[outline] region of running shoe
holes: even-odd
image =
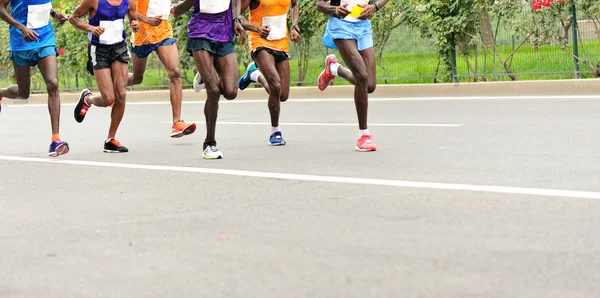
[[[318,78],[318,89],[322,91],[323,91],[335,80],[335,76],[331,73],[331,69],[330,68],[331,64],[339,62],[336,58],[334,54],[329,54],[325,59],[325,67],[323,71],[321,73]]]
[[[53,157],[55,157],[66,154],[69,152],[69,146],[67,142],[58,140],[53,140],[55,141],[52,141],[49,147],[49,149],[48,156]]]
[[[195,75],[194,79],[193,84],[194,91],[198,93],[199,92],[205,88],[205,84],[199,72]]]
[[[272,146],[281,146],[286,145],[286,143],[282,136],[282,132],[280,131],[278,131],[271,134],[268,143]]]
[[[196,124],[194,123],[187,123],[183,120],[178,120],[172,127],[170,136],[173,138],[178,138],[194,133],[196,129]]]
[[[245,73],[240,78],[238,82],[238,86],[240,90],[243,90],[247,88],[252,82],[251,78],[251,74],[255,71],[259,69],[258,68],[254,62],[251,62],[248,66]]]
[[[357,144],[355,148],[357,151],[362,152],[376,151],[377,150],[377,146],[373,143],[371,135],[362,135],[358,140]]]
[[[121,144],[118,140],[114,139],[110,139],[109,142],[105,141],[104,146],[104,150],[102,150],[106,153],[124,153],[128,152],[128,148],[125,148],[127,147],[121,145]]]
[[[215,143],[211,144],[204,143],[204,150],[202,155],[204,159],[222,159],[223,155],[219,150],[217,146],[215,141]]]
[[[1,113],[2,105],[2,97],[0,97],[0,111]]]
[[[75,120],[79,123],[83,122],[88,111],[90,107],[91,106],[85,103],[85,99],[86,97],[91,95],[92,93],[87,89],[83,89],[80,95],[80,97],[79,101],[74,110],[74,114]]]

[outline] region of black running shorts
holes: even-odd
[[[88,63],[87,68],[89,72],[93,75],[93,70],[110,69],[113,62],[118,61],[125,63],[129,63],[131,60],[131,58],[127,44],[124,40],[123,42],[115,45],[95,45],[90,43],[88,47]]]

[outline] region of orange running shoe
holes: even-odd
[[[339,62],[336,58],[334,54],[329,54],[325,59],[325,68],[321,73],[318,78],[318,90],[323,91],[335,80],[335,76],[331,73],[331,69],[330,68],[331,64]]]
[[[187,123],[183,120],[178,120],[172,127],[170,136],[173,138],[180,138],[180,137],[194,133],[196,129],[196,124],[194,123]]]
[[[358,140],[357,144],[355,148],[357,151],[362,152],[366,152],[375,151],[377,150],[377,146],[373,143],[371,135],[362,135]]]

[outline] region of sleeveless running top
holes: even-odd
[[[271,30],[267,38],[262,38],[259,33],[251,31],[249,33],[249,38],[251,50],[262,47],[264,47],[280,51],[289,52],[288,26],[287,17],[290,8],[291,0],[260,0],[260,5],[255,9],[249,11],[249,22],[257,26],[270,26]]]
[[[217,42],[227,42],[233,40],[234,36],[233,25],[233,17],[231,4],[231,0],[195,0],[193,7],[192,15],[188,24],[188,38],[202,38]]]
[[[20,30],[12,26],[9,29],[9,47],[11,51],[18,51],[29,50],[56,45],[53,26],[50,22],[50,13],[52,6],[51,0],[10,0],[10,14],[16,21],[35,31],[38,35],[38,41],[31,42],[25,40]]]
[[[157,26],[154,26],[140,21],[140,27],[137,32],[131,34],[131,41],[135,46],[139,46],[159,43],[168,38],[172,38],[173,36],[172,27],[168,20],[170,14],[171,0],[137,0],[136,2],[137,12],[148,17],[153,17],[162,16],[163,22]]]
[[[116,45],[126,40],[126,32],[124,28],[124,19],[128,12],[129,0],[123,0],[119,6],[114,6],[107,2],[109,0],[98,0],[98,6],[94,17],[90,18],[88,23],[93,26],[99,26],[105,29],[104,33],[99,36],[96,36],[91,33],[88,33],[88,38],[93,45]]]

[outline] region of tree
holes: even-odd
[[[400,6],[397,2],[391,1],[376,13],[374,15],[371,20],[373,29],[374,45],[377,56],[378,65],[380,66],[383,71],[384,80],[387,84],[387,79],[385,63],[383,56],[383,51],[392,34],[393,30],[399,27],[405,21],[405,15],[400,11]]]
[[[296,50],[298,65],[298,86],[302,86],[304,82],[308,66],[308,62],[310,57],[310,49],[311,43],[317,34],[322,33],[328,16],[317,11],[316,8],[315,0],[299,0],[300,15],[299,26],[301,30],[301,35],[302,37],[300,42],[293,44]]]

